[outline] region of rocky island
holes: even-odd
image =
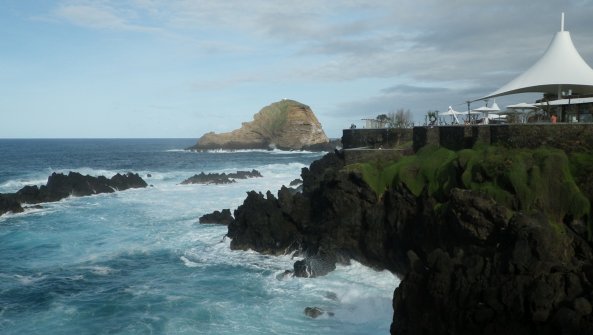
[[[353,259],[377,269],[389,269],[402,280],[393,297],[394,313],[391,334],[593,334],[593,220],[591,216],[593,153],[584,146],[574,146],[568,151],[553,147],[549,144],[544,146],[521,148],[498,145],[476,145],[466,149],[454,150],[428,144],[408,155],[405,151],[397,158],[371,160],[347,164],[342,151],[332,152],[302,171],[303,188],[300,193],[284,187],[277,194],[250,192],[242,205],[236,209],[228,230],[232,249],[251,249],[268,254],[298,253],[305,257],[286,272],[297,276],[310,277],[323,275],[334,269],[336,263],[346,263]]]
[[[218,134],[211,132],[205,134],[198,140],[197,144],[188,149],[193,150],[232,150],[253,149],[310,150],[333,150],[332,145],[324,132],[320,123],[310,107],[294,100],[284,99],[263,108],[256,114],[251,122],[243,122],[242,127],[231,132]]]

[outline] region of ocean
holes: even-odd
[[[339,267],[327,276],[316,278],[293,278],[277,279],[277,275],[292,267],[295,259],[290,256],[266,256],[250,251],[231,251],[226,226],[198,224],[201,215],[225,208],[236,209],[250,190],[276,193],[279,188],[300,177],[301,169],[320,157],[323,153],[268,151],[208,152],[190,152],[183,149],[194,144],[196,139],[0,139],[0,193],[14,192],[26,185],[43,185],[51,173],[75,171],[94,176],[130,172],[138,173],[151,187],[85,197],[72,197],[21,213],[0,216],[0,334],[332,334],[388,334],[392,316],[392,297],[399,280],[387,271],[378,272],[356,263]],[[231,172],[256,169],[264,176],[223,185],[180,185],[181,181],[199,172]],[[305,307],[319,307],[334,314],[312,319],[304,315]]]

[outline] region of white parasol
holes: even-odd
[[[525,123],[526,119],[526,114],[532,110],[534,110],[538,108],[538,107],[533,104],[523,102],[518,104],[510,105],[506,106],[507,110],[503,112],[499,113],[502,115],[520,115],[522,123]]]
[[[484,114],[484,123],[488,123],[490,113],[495,114],[500,112],[500,108],[496,103],[495,100],[491,107],[489,107],[486,105],[472,110],[473,112],[482,113]]]

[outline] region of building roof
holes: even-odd
[[[574,94],[593,94],[593,70],[579,54],[573,43],[569,32],[564,30],[564,13],[562,17],[561,31],[557,32],[543,55],[536,63],[523,73],[502,87],[486,96],[477,100],[506,95],[531,92],[548,93],[557,94],[562,91],[568,92],[570,90]]]

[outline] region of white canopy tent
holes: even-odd
[[[532,92],[557,94],[560,98],[562,91],[569,92],[582,95],[587,94],[593,94],[593,69],[585,62],[576,49],[568,31],[564,31],[564,13],[562,13],[561,26],[561,30],[557,32],[542,57],[528,70],[497,90],[481,98],[473,101],[483,100],[489,98],[512,94]]]
[[[456,124],[459,124],[460,122],[457,116],[462,114],[464,113],[456,111],[451,107],[453,106],[449,106],[447,112],[439,113],[439,116],[452,116],[452,117],[455,121]]]

